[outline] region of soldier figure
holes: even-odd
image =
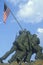
[[[9,55],[15,51],[16,51],[14,55],[12,57],[8,62],[10,63],[17,60],[18,58],[18,60],[22,60],[22,59],[24,56],[26,52],[26,48],[28,48],[28,38],[27,40],[26,37],[27,39],[26,35],[27,37],[26,30],[24,30],[19,32],[19,37],[18,35],[16,39],[13,43],[13,45],[11,49],[7,52],[6,53],[5,55],[0,58],[1,61],[6,59]],[[27,42],[27,43],[24,43],[24,41]],[[24,40],[26,39],[26,41]],[[24,45],[25,45],[25,46],[24,47]]]
[[[40,57],[42,53],[42,49],[39,45],[40,41],[38,37],[37,38],[36,34],[34,34],[32,35],[29,31],[25,30],[19,32],[19,37],[18,35],[13,43],[13,45],[11,49],[9,50],[11,51],[9,51],[2,57],[0,59],[1,62],[6,59],[9,55],[15,51],[16,51],[14,55],[12,57],[8,62],[10,63],[14,61],[19,61],[23,60],[25,63],[25,61],[30,62],[30,59],[33,53],[36,53],[36,58],[40,58]]]
[[[40,42],[40,41],[36,34],[32,34],[34,35],[30,36],[31,38],[29,40],[29,44],[30,48],[27,53],[27,55],[25,59],[26,62],[29,62],[32,55],[32,54],[36,53],[36,57],[34,58],[39,59],[41,59],[42,52],[42,48],[39,46]],[[29,52],[29,50],[30,50],[30,51]],[[43,57],[43,56],[42,55],[42,57]]]

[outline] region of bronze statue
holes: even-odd
[[[34,58],[39,59],[41,59],[42,49],[39,45],[40,43],[40,41],[36,34],[32,34],[28,31],[25,29],[26,30],[19,31],[19,35],[18,35],[13,43],[13,45],[11,49],[7,52],[6,53],[5,55],[0,58],[0,62],[4,62],[2,61],[5,60],[9,55],[15,51],[15,53],[10,60],[7,61],[10,63],[14,61],[19,61],[17,62],[22,61],[26,62],[24,61],[29,62],[30,62],[30,57],[31,59],[32,54],[36,53],[36,57]],[[43,56],[42,55],[42,57],[43,57]]]

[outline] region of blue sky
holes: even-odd
[[[8,19],[6,20],[6,24],[3,23],[3,15],[4,1],[5,1],[7,5],[11,10],[16,17],[23,28],[24,30],[26,28],[28,30],[33,34],[36,33],[40,39],[40,44],[43,48],[43,41],[42,43],[43,39],[43,0],[0,0],[0,57],[4,55],[6,51],[7,51],[11,48],[12,44],[15,39],[16,35],[20,32],[18,31],[21,30],[17,23],[14,19],[12,15],[11,14],[10,12]]]

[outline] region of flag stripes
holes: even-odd
[[[4,2],[4,23],[6,23],[6,20],[10,12],[10,10],[6,5]]]

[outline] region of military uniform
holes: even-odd
[[[39,42],[39,38],[36,38],[38,37],[34,34],[33,36],[29,31],[24,30],[19,32],[19,37],[18,35],[13,43],[13,46],[12,47],[5,55],[1,57],[1,61],[2,60],[6,59],[9,55],[15,51],[17,51],[15,53],[10,60],[7,61],[10,62],[10,63],[17,60],[22,61],[22,60],[25,61],[30,62],[30,59],[33,53],[36,53],[36,57],[39,58],[42,52],[42,48],[39,46],[40,40]]]
[[[39,46],[40,42],[39,38],[34,34],[32,40],[32,45],[33,43],[32,47],[34,51],[35,54],[36,52],[36,56],[38,60],[39,58],[42,53],[42,48]]]
[[[1,60],[5,60],[9,55],[15,51],[17,51],[15,53],[9,61],[9,62],[13,62],[14,61],[18,58],[19,60],[23,60],[22,59],[24,56],[26,52],[26,48],[28,48],[28,39],[26,39],[27,34],[25,30],[20,32],[23,32],[19,34],[21,35],[17,36],[17,37],[13,43],[13,45],[11,49],[7,52],[6,53],[5,55],[1,57]],[[24,41],[25,41],[25,42],[24,43]]]
[[[34,35],[28,35],[28,41],[29,39],[28,46],[29,44],[28,48],[29,47],[27,52],[25,53],[27,54],[25,60],[26,62],[30,62],[30,57],[31,59],[32,54],[36,53],[36,57],[34,58],[41,59],[42,52],[42,48],[39,46],[40,42],[40,41],[36,34],[32,34]]]

